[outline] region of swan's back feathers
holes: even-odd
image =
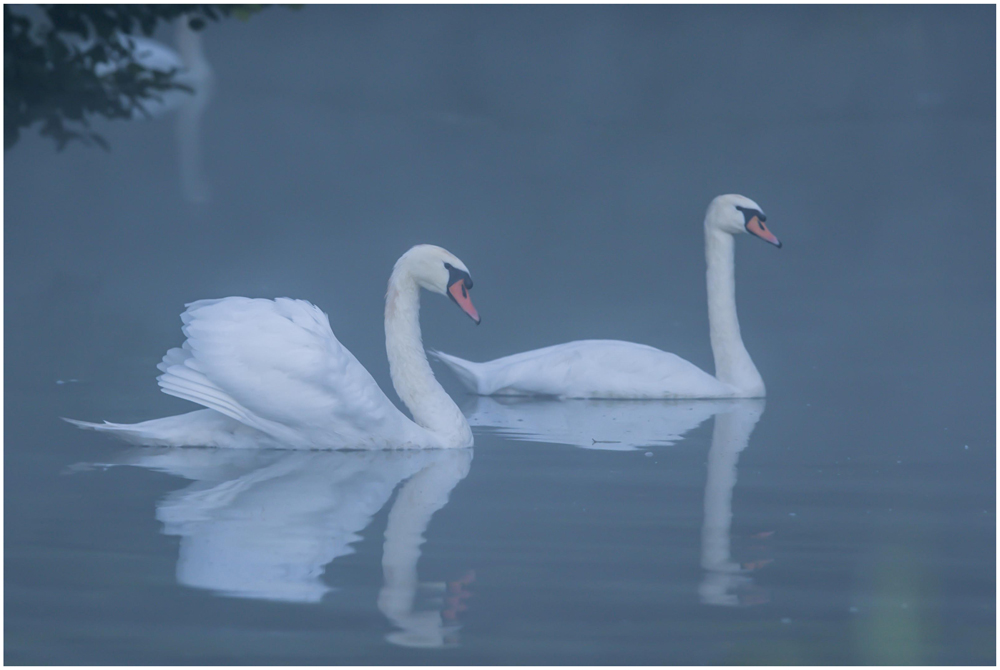
[[[705,398],[734,396],[735,390],[676,355],[646,345],[610,340],[581,340],[524,352],[481,363],[473,363],[438,351],[433,354],[452,369],[467,388],[480,395],[537,395],[573,398],[671,398],[685,397]]]
[[[488,388],[484,381],[482,372],[483,364],[473,362],[436,350],[428,350],[429,354],[446,365],[455,375],[467,390],[475,394],[489,395],[496,389]]]
[[[306,301],[281,298],[274,300],[233,297],[192,302],[181,316],[186,340],[182,347],[169,350],[158,367],[164,373],[157,379],[164,392],[203,405],[295,448],[339,447],[376,448],[389,436],[409,435],[414,442],[427,439],[424,431],[411,422],[390,402],[367,371],[335,337],[325,313]],[[397,446],[422,446],[405,442]]]

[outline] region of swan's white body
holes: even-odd
[[[483,363],[474,363],[440,352],[430,352],[454,371],[466,387],[479,395],[540,395],[570,398],[642,399],[737,397],[736,389],[718,380],[677,355],[645,345],[615,340],[581,340],[516,354]]]
[[[609,340],[576,341],[521,353],[483,363],[474,363],[440,352],[431,352],[449,367],[469,390],[480,395],[548,395],[567,398],[623,398],[646,399],[687,398],[742,398],[765,397],[764,384],[742,341],[735,304],[734,234],[748,230],[779,246],[779,242],[759,223],[764,217],[756,203],[742,196],[726,195],[715,198],[709,206],[704,223],[706,244],[708,304],[711,340],[717,374],[713,376],[674,354],[645,345]]]
[[[411,422],[385,395],[368,372],[334,335],[324,312],[307,302],[285,298],[272,300],[237,297],[192,302],[182,316],[186,340],[182,347],[169,350],[160,364],[159,385],[164,392],[202,405],[208,409],[134,424],[71,422],[79,426],[112,433],[130,442],[153,446],[200,446],[244,448],[337,449],[402,449],[457,448],[472,446],[472,433],[463,414],[434,378],[422,346],[419,319],[419,288],[445,293],[450,278],[445,262],[468,278],[464,264],[442,248],[422,244],[405,253],[396,264],[388,288],[385,313],[386,345],[394,387],[414,418]]]

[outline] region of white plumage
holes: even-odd
[[[182,348],[170,350],[159,367],[164,373],[157,379],[163,392],[197,403],[275,438],[284,445],[302,448],[343,444],[369,448],[383,447],[392,441],[417,442],[425,437],[419,427],[404,416],[383,393],[369,373],[334,336],[326,315],[309,302],[284,298],[269,300],[232,297],[220,300],[203,300],[190,304],[182,317],[186,339]]]
[[[715,378],[678,356],[646,345],[614,340],[581,340],[516,354],[482,363],[474,363],[442,352],[432,351],[431,355],[445,363],[471,391],[481,395],[539,395],[571,398],[656,399],[679,397],[725,397],[731,394],[729,389]],[[685,389],[684,393],[671,393],[669,389]]]
[[[431,352],[449,367],[469,390],[480,395],[543,395],[569,398],[667,399],[672,398],[744,398],[765,397],[764,383],[743,344],[736,312],[734,265],[734,234],[749,232],[780,247],[780,243],[763,224],[765,217],[756,203],[740,195],[724,195],[716,197],[709,206],[704,222],[710,332],[717,373],[713,376],[674,354],[645,345],[613,340],[592,340],[576,341],[521,353],[482,363],[475,363],[440,352]]]
[[[386,338],[395,388],[417,421],[413,422],[397,409],[355,357],[334,336],[326,314],[309,302],[284,298],[274,300],[237,297],[191,302],[182,316],[185,344],[166,353],[160,365],[159,385],[164,392],[201,405],[208,409],[131,425],[71,421],[78,426],[109,432],[135,443],[160,446],[271,447],[300,449],[347,448],[359,449],[471,447],[471,432],[464,417],[433,377],[419,338],[419,287],[445,293],[450,275],[445,263],[469,275],[461,261],[440,247],[419,245],[402,256],[391,278],[386,309]]]

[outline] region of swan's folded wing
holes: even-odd
[[[368,448],[385,445],[384,440],[402,441],[417,428],[388,399],[358,360],[335,338],[325,313],[306,301],[283,298],[273,300],[234,298],[193,302],[182,315],[183,331],[187,338],[182,348],[168,351],[159,367],[164,372],[158,379],[163,392],[204,405],[296,447],[347,447]]]

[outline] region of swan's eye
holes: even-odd
[[[452,287],[456,282],[461,281],[463,285],[463,292],[467,289],[471,289],[473,285],[473,281],[467,272],[458,269],[448,263],[444,263],[445,268],[449,271],[449,276],[448,285]]]
[[[753,217],[757,217],[760,222],[766,221],[766,216],[758,210],[739,206],[734,207],[744,215],[744,225],[748,224]]]

